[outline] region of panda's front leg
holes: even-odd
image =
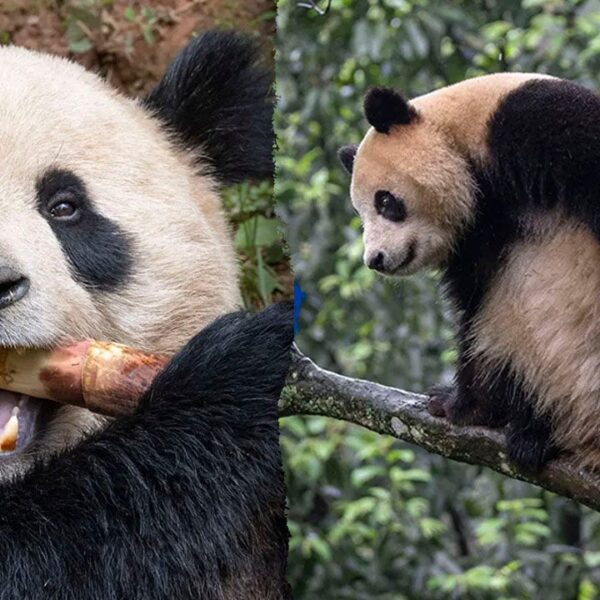
[[[289,590],[285,578],[288,533],[285,522],[285,496],[277,422],[277,401],[289,367],[293,330],[291,307],[280,304],[251,317],[239,313],[222,317],[194,337],[155,380],[134,415],[114,420],[106,429],[85,439],[77,446],[36,466],[21,479],[0,484],[0,598],[50,598],[160,600],[168,597],[183,600],[222,600],[226,598],[289,598]]]
[[[508,420],[508,416],[505,397],[497,386],[497,380],[494,376],[484,378],[490,382],[489,386],[482,385],[477,361],[469,356],[468,349],[462,349],[459,355],[458,368],[454,386],[435,386],[429,390],[428,410],[435,416],[446,418],[456,425],[478,425],[496,428],[504,426]]]

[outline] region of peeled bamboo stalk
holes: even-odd
[[[165,355],[145,353],[119,344],[87,340],[49,350],[15,349],[0,349],[0,389],[87,408],[94,412],[110,416],[119,416],[133,412],[143,394],[149,387],[153,379],[164,367],[169,360]]]

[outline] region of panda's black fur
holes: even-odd
[[[366,96],[365,114],[373,129],[362,142],[380,153],[370,157],[367,148],[360,157],[361,147],[344,147],[338,152],[343,164],[353,175],[354,187],[358,160],[363,160],[360,185],[369,190],[377,190],[377,177],[364,170],[370,165],[386,159],[397,148],[405,148],[404,160],[412,161],[411,141],[417,134],[409,131],[430,119],[432,107],[439,106],[431,130],[467,165],[463,177],[472,186],[474,202],[465,226],[458,229],[443,266],[443,281],[459,317],[458,343],[459,359],[455,387],[432,390],[430,408],[435,415],[447,416],[455,423],[506,427],[509,457],[525,469],[538,470],[559,451],[555,436],[556,419],[568,414],[568,398],[563,399],[563,416],[539,408],[544,402],[508,361],[496,366],[479,363],[474,347],[474,330],[488,295],[514,250],[534,232],[544,240],[548,236],[531,221],[547,215],[560,215],[559,228],[565,223],[577,223],[593,234],[586,243],[600,242],[600,96],[580,85],[559,79],[511,74],[471,81],[468,88],[451,86],[445,94],[424,96],[402,107],[400,95],[392,89],[376,88]],[[461,139],[461,129],[468,130],[472,125],[469,111],[494,109],[483,122],[478,147],[469,149],[466,135]],[[591,450],[589,457],[580,456],[580,461],[598,468],[596,446],[588,440],[581,451]],[[600,389],[599,374],[590,385],[589,396]],[[576,427],[569,434],[572,449],[578,447]],[[400,171],[407,168],[399,158],[393,165]],[[595,318],[589,311],[585,316],[590,324]],[[420,146],[416,156],[423,156],[426,147]],[[576,419],[583,420],[585,416],[580,407]],[[388,178],[383,166],[378,178]],[[398,147],[392,145],[396,131]],[[427,171],[422,171],[423,179],[427,183]],[[573,278],[570,285],[577,286],[579,282]],[[572,388],[579,382],[569,381]]]
[[[219,318],[184,345],[153,383],[134,415],[118,419],[72,447],[37,456],[35,465],[9,479],[4,471],[0,486],[0,600],[136,600],[255,600],[280,600],[291,596],[285,577],[288,536],[285,515],[285,492],[278,435],[277,402],[288,369],[293,335],[292,308],[285,302],[252,316],[240,312]],[[182,157],[197,151],[199,169],[224,183],[272,175],[272,92],[269,71],[259,65],[256,45],[244,36],[214,31],[191,42],[145,102],[150,111],[160,117],[175,143],[183,144]],[[78,173],[49,165],[36,183],[32,204],[48,224],[70,266],[72,278],[94,298],[110,304],[111,293],[128,287],[140,260],[125,228],[97,211],[90,193],[95,181],[84,181]],[[53,219],[49,203],[65,200],[79,208],[78,223]],[[200,289],[197,306],[202,309],[202,289],[208,286],[206,303],[220,299],[211,282],[180,289]],[[168,329],[170,320],[181,318],[180,306],[172,306],[173,314],[157,315]],[[200,176],[201,194],[213,193],[213,180]],[[137,111],[136,116],[157,132],[147,115]],[[216,315],[227,309],[224,305],[211,308]],[[177,277],[169,278],[170,286],[178,286]],[[173,183],[186,190],[186,181]],[[215,251],[227,249],[225,240]],[[75,302],[65,294],[64,303]]]
[[[153,383],[134,416],[117,419],[103,431],[88,438],[72,450],[36,466],[24,478],[0,486],[0,600],[53,598],[57,600],[162,599],[279,599],[289,596],[285,576],[288,537],[285,519],[285,494],[279,447],[277,402],[289,365],[293,331],[291,306],[283,302],[253,316],[240,313],[223,316],[195,336],[174,358]]]

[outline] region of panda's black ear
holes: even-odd
[[[364,112],[368,122],[379,132],[387,134],[393,125],[406,125],[414,121],[419,116],[414,107],[410,106],[402,96],[390,88],[375,87],[369,90],[364,101]]]
[[[349,174],[352,174],[354,159],[357,151],[358,145],[347,145],[340,148],[337,153],[339,159],[341,163],[345,169]]]
[[[273,110],[272,71],[262,64],[257,43],[249,36],[223,31],[210,31],[194,39],[181,51],[158,84],[143,101],[145,106],[163,121],[185,147],[197,152],[199,167],[215,176],[224,185],[244,180],[272,177],[274,140],[272,120]]]

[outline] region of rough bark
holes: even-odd
[[[332,417],[360,425],[378,433],[390,435],[456,461],[486,466],[506,476],[525,481],[566,497],[571,498],[596,510],[600,510],[600,475],[578,468],[568,456],[553,461],[540,473],[534,474],[521,471],[507,459],[505,437],[501,431],[480,427],[460,427],[452,425],[445,419],[434,417],[427,411],[426,396],[389,387],[367,381],[342,376],[319,367],[308,358],[295,351],[292,367],[280,403],[280,416],[301,415],[318,415]]]

